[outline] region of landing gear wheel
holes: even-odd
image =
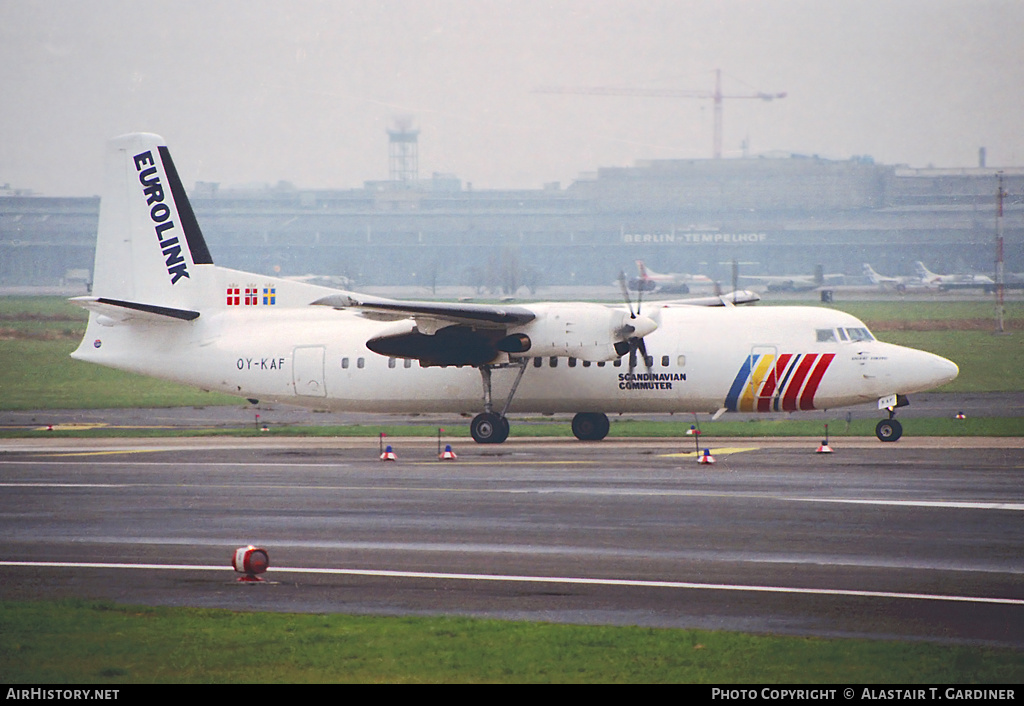
[[[486,412],[476,415],[471,422],[470,430],[473,438],[478,444],[496,444],[503,443],[509,435],[510,427],[508,419],[494,412]]]
[[[876,426],[875,432],[878,439],[884,442],[893,442],[899,439],[902,434],[902,425],[895,419],[886,419],[880,421]]]
[[[598,441],[606,437],[610,429],[610,423],[607,416],[602,413],[578,413],[573,417],[572,424],[572,430],[575,437],[582,441]]]

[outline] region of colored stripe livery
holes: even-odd
[[[826,371],[836,354],[760,354],[752,353],[745,360],[733,382],[727,397],[725,406],[728,411],[755,412],[804,411],[815,409],[814,396]]]

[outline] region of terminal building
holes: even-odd
[[[922,260],[934,271],[993,273],[996,254],[996,195],[1000,177],[1005,194],[1003,227],[1005,272],[1024,272],[1024,168],[915,169],[874,163],[869,157],[839,161],[805,156],[650,161],[588,173],[567,185],[553,183],[534,190],[481,190],[450,175],[417,176],[414,132],[393,130],[390,179],[347,190],[297,189],[286,183],[261,189],[228,189],[212,183],[196,183],[189,195],[216,263],[228,267],[278,276],[318,275],[352,282],[351,286],[416,285],[426,288],[457,285],[511,294],[523,287],[542,292],[546,285],[610,285],[622,269],[632,276],[638,259],[657,271],[701,273],[728,284],[734,260],[744,275],[812,275],[816,269],[859,277],[865,262],[887,276],[913,274],[913,261]],[[20,194],[0,190],[0,286],[57,285],[91,277],[99,198],[54,198]]]

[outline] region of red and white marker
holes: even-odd
[[[833,453],[833,451],[829,445],[828,429],[828,425],[826,423],[825,428],[825,440],[824,438],[815,453],[822,454]]]
[[[698,456],[698,463],[703,464],[712,464],[717,463],[715,459],[711,454],[709,448],[705,448],[703,455]]]
[[[438,456],[439,460],[456,460],[457,456],[452,449],[450,444],[447,444],[443,452]]]
[[[389,444],[381,454],[379,459],[382,461],[397,461],[396,455]]]
[[[267,571],[269,564],[269,558],[266,550],[252,545],[235,549],[232,565],[236,572],[246,574],[237,581],[246,582],[258,582],[264,580],[257,576]]]

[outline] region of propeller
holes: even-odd
[[[732,287],[733,305],[736,304],[738,284],[739,266],[737,259],[733,258],[732,263]]]
[[[637,309],[634,313],[626,282],[625,272],[620,270],[619,281],[630,315],[629,323],[625,323],[615,332],[622,339],[615,344],[615,350],[620,356],[629,353],[629,373],[632,375],[636,367],[637,361],[637,352],[639,351],[643,358],[645,367],[650,374],[651,369],[644,338],[648,334],[652,332],[657,328],[657,324],[650,318],[641,315],[642,297],[643,290],[641,286],[638,295]]]

